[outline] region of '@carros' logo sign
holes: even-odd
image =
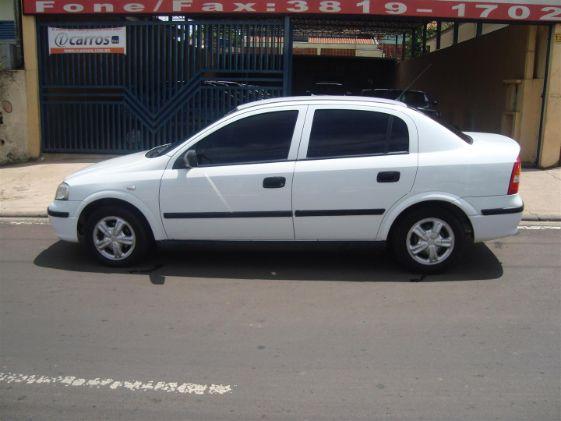
[[[73,29],[49,27],[48,32],[49,54],[86,53],[101,53],[126,54],[126,27],[101,28],[93,29]]]

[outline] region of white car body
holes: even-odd
[[[445,202],[460,209],[470,221],[474,242],[489,240],[515,234],[522,214],[523,201],[518,194],[507,194],[514,164],[519,154],[519,145],[513,139],[496,134],[468,133],[475,140],[469,144],[427,116],[396,101],[357,97],[322,97],[316,96],[272,99],[244,105],[161,156],[148,158],[141,152],[105,161],[73,174],[65,179],[69,187],[68,200],[55,200],[49,207],[50,221],[60,239],[78,242],[78,221],[85,208],[103,199],[117,199],[132,205],[145,217],[156,241],[168,240],[341,241],[385,241],[396,218],[411,206],[426,202]],[[298,116],[287,160],[277,162],[208,166],[174,169],[174,163],[182,158],[188,149],[209,134],[239,119],[260,113],[296,109]],[[314,112],[320,109],[345,109],[381,112],[398,117],[406,123],[409,134],[409,153],[323,159],[306,159]],[[386,171],[400,172],[399,182],[377,183],[377,174]],[[284,177],[287,183],[281,188],[263,189],[263,178]]]

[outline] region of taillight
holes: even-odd
[[[510,179],[510,181],[507,194],[510,195],[517,194],[519,189],[519,184],[521,172],[521,161],[519,156],[514,164]]]

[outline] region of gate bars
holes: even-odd
[[[42,152],[123,153],[142,150],[188,137],[242,103],[289,94],[292,50],[290,21],[286,18],[270,20],[220,20],[204,19],[132,21],[70,22],[61,23],[38,20],[38,35],[42,139]],[[127,27],[127,54],[49,54],[48,43],[48,26],[72,29]]]

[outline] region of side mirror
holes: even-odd
[[[438,106],[438,101],[436,100],[432,100],[431,102],[434,107]]]
[[[198,160],[196,151],[192,149],[189,149],[185,154],[183,158],[184,164],[185,164],[185,168],[193,168],[198,166]]]

